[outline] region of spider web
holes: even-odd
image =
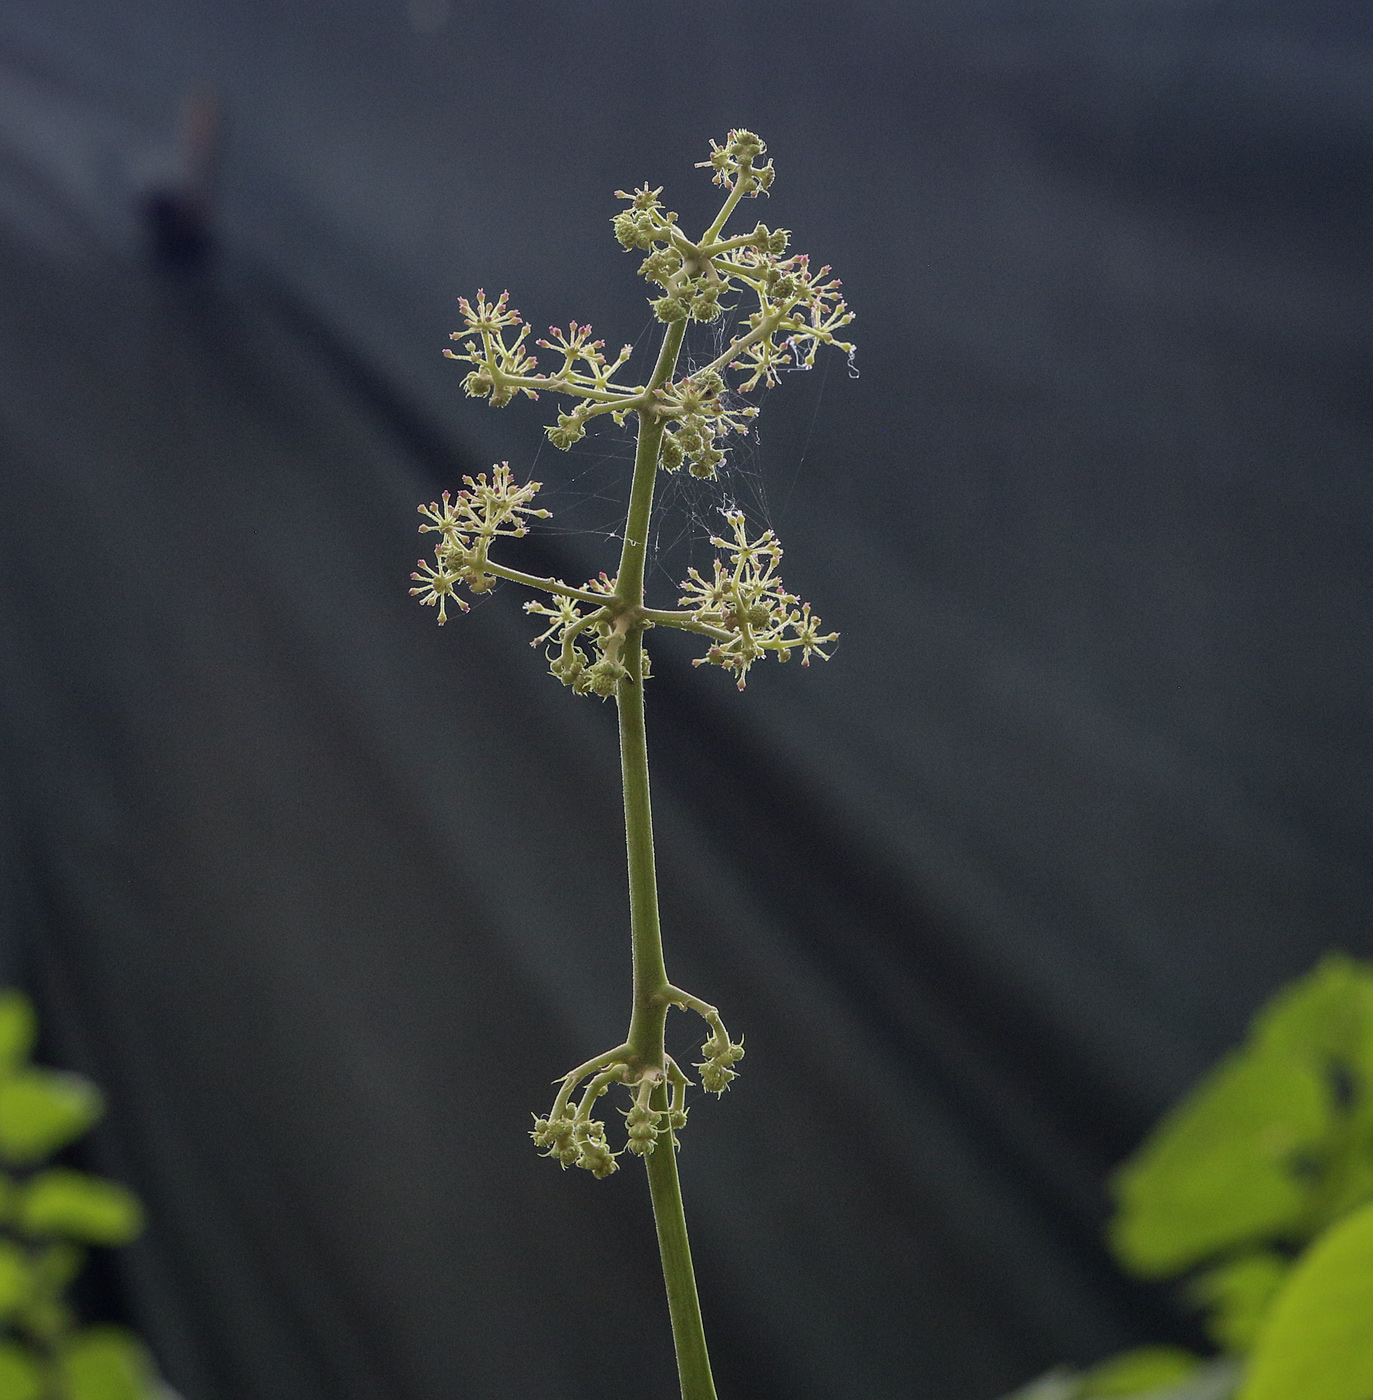
[[[766,469],[771,468],[758,427],[762,413],[744,434],[729,434],[717,442],[727,453],[713,480],[694,478],[686,466],[673,473],[659,472],[648,547],[647,583],[654,606],[674,606],[688,567],[706,567],[716,551],[709,541],[723,528],[722,511],[742,510],[754,535],[776,526]],[[585,437],[565,454],[542,442],[527,474],[544,479],[539,501],[554,512],[553,519],[536,527],[541,534],[600,539],[616,547],[600,566],[613,572],[623,535],[624,515],[633,467],[635,438],[633,418],[617,428],[607,416],[594,420]],[[713,323],[689,326],[678,373],[693,373],[720,357],[736,332],[738,318],[728,313]],[[794,490],[813,434],[831,357],[825,356],[811,405],[798,404],[792,394],[791,410],[811,408],[802,448],[775,483],[784,510]],[[727,407],[736,408],[751,404],[765,410],[771,391],[762,388],[747,396],[726,393]],[[634,343],[637,351],[653,340],[662,323],[647,317]]]

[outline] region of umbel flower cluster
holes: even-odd
[[[633,1095],[630,1109],[624,1110],[627,1152],[644,1158],[653,1153],[664,1132],[675,1150],[679,1145],[676,1135],[687,1122],[685,1092],[691,1082],[670,1055],[664,1056],[663,1070],[636,1071],[632,1049],[628,1043],[602,1054],[569,1072],[562,1080],[553,1107],[546,1117],[536,1115],[531,1136],[538,1147],[565,1168],[573,1164],[602,1179],[617,1170],[616,1153],[608,1146],[605,1123],[594,1116],[597,1100],[616,1084],[628,1085]],[[733,1068],[744,1056],[743,1044],[731,1040],[715,1008],[674,987],[667,990],[667,1004],[696,1012],[706,1020],[711,1034],[702,1047],[702,1061],[696,1065],[704,1090],[721,1095],[738,1075]],[[666,1107],[656,1111],[651,1105],[652,1092],[665,1082],[671,1095]],[[584,1084],[579,1098],[575,1091]]]
[[[721,300],[737,294],[752,307],[738,314],[735,334],[714,361],[684,376],[630,385],[616,379],[632,355],[628,344],[610,361],[586,324],[554,329],[536,345],[552,352],[557,364],[544,374],[527,348],[530,329],[503,292],[493,303],[483,292],[458,302],[466,327],[452,334],[462,347],[443,354],[473,367],[463,381],[467,393],[498,406],[549,391],[574,400],[545,431],[553,445],[565,451],[582,438],[591,419],[607,414],[619,425],[633,412],[658,429],[658,465],[671,472],[686,464],[695,476],[714,478],[728,434],[745,432],[758,410],[739,395],[777,382],[782,370],[811,368],[820,345],[832,345],[852,356],[855,347],[835,335],[853,319],[827,266],[813,272],[805,255],[785,256],[791,234],[759,223],[749,232],[725,236],[726,211],[698,242],[686,237],[653,188],[616,193],[629,206],[613,219],[616,237],[626,249],[646,252],[639,273],[663,292],[650,303],[662,323],[711,322],[739,309]],[[706,578],[693,568],[681,585],[680,611],[655,610],[621,596],[616,580],[603,574],[580,587],[527,575],[491,562],[488,549],[497,537],[527,534],[526,517],[548,517],[529,505],[540,483],[516,483],[504,462],[457,494],[421,507],[421,532],[437,532],[434,560],[420,562],[412,592],[446,621],[448,605],[468,609],[457,587],[480,594],[502,577],[529,584],[552,596],[524,607],[550,621],[532,645],[547,644],[551,673],[578,693],[611,697],[626,676],[620,657],[627,621],[698,632],[712,643],[696,664],[719,665],[733,673],[741,689],[752,663],[770,654],[783,661],[799,650],[803,666],[838,635],[823,633],[809,606],[785,590],[775,571],[783,549],[770,530],[751,540],[742,513],[726,511],[730,537],[711,540],[724,553]],[[774,175],[772,162],[758,163],[767,148],[754,134],[739,130],[722,145],[712,141],[707,166],[729,194],[725,209],[770,189]]]
[[[737,393],[776,383],[782,369],[812,368],[820,345],[833,345],[852,355],[855,348],[835,335],[853,319],[827,266],[813,271],[806,255],[785,256],[791,234],[758,222],[752,230],[726,237],[722,219],[695,243],[680,230],[676,213],[665,210],[657,190],[643,186],[632,193],[616,192],[629,206],[612,220],[616,237],[625,248],[646,253],[638,273],[662,292],[650,304],[661,323],[712,322],[729,312],[738,312],[737,329],[724,350],[703,368],[664,383],[625,384],[616,379],[632,354],[628,344],[609,362],[589,325],[550,329],[551,340],[536,341],[558,359],[556,367],[543,374],[526,346],[530,330],[503,291],[493,304],[479,291],[474,305],[464,298],[458,303],[466,326],[451,336],[462,348],[443,353],[473,367],[463,380],[466,393],[502,407],[520,393],[536,399],[543,390],[567,396],[575,402],[545,431],[554,446],[566,450],[582,438],[591,419],[607,414],[619,424],[637,410],[663,424],[659,465],[674,472],[686,461],[692,474],[710,479],[725,455],[719,442],[731,433],[744,433],[758,408],[741,405],[726,385],[729,372],[741,375]],[[730,191],[729,208],[768,190],[773,183],[773,163],[756,164],[766,147],[753,133],[738,130],[721,146],[711,142],[714,181]],[[746,311],[725,301],[736,293],[752,308]]]
[[[546,625],[530,645],[545,647],[552,674],[576,693],[616,699],[620,714],[635,965],[635,1009],[626,1041],[563,1076],[552,1111],[536,1119],[532,1136],[546,1155],[604,1178],[624,1150],[648,1160],[665,1137],[674,1146],[686,1120],[687,1075],[664,1049],[663,1026],[671,1006],[702,1016],[709,1030],[697,1069],[704,1090],[721,1094],[735,1077],[744,1046],[730,1038],[715,1008],[667,982],[658,929],[643,727],[643,683],[649,675],[643,633],[663,625],[698,634],[708,645],[695,664],[720,666],[743,688],[750,667],[762,658],[826,657],[835,638],[778,576],[783,550],[772,530],[752,531],[743,513],[729,506],[708,570],[689,569],[675,608],[650,608],[643,589],[655,474],[685,467],[697,478],[715,478],[730,435],[746,433],[759,410],[743,396],[778,383],[783,371],[812,368],[821,345],[855,354],[838,333],[853,319],[827,266],[813,270],[806,255],[789,253],[790,233],[759,222],[737,233],[728,228],[741,202],[769,192],[775,173],[761,139],[737,129],[702,162],[726,194],[717,217],[697,240],[687,236],[655,187],[616,193],[626,206],[611,221],[620,245],[643,255],[639,268],[664,333],[652,370],[640,383],[627,379],[631,345],[609,358],[590,326],[574,322],[531,343],[531,330],[505,293],[459,300],[464,325],[443,354],[465,365],[464,390],[496,407],[549,392],[568,401],[545,431],[555,448],[570,450],[597,417],[637,426],[637,447],[618,568],[579,585],[522,572],[490,556],[498,539],[522,537],[547,511],[533,505],[540,482],[518,481],[506,462],[464,482],[464,489],[420,507],[422,533],[435,536],[433,558],[419,563],[411,592],[446,622],[450,606],[466,612],[465,593],[481,595],[503,579],[526,585],[539,594],[524,607]],[[624,1147],[614,1150],[595,1111],[597,1101],[616,1084],[628,1090]],[[715,322],[717,355],[702,367],[679,374],[678,363],[689,326]],[[548,355],[542,371],[535,349]]]
[[[441,501],[418,507],[427,522],[419,527],[420,533],[438,533],[434,565],[419,561],[421,587],[410,590],[425,604],[437,605],[440,626],[447,621],[446,606],[451,599],[461,611],[469,611],[469,604],[453,591],[460,582],[476,595],[494,587],[495,577],[487,571],[489,546],[498,536],[521,537],[529,532],[523,516],[546,518],[552,513],[527,505],[542,484],[534,481],[517,486],[506,462],[493,467],[490,483],[485,474],[464,478],[465,489],[454,500],[444,491]]]

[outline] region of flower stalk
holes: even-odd
[[[653,627],[672,627],[707,638],[710,647],[694,664],[720,665],[743,689],[750,666],[771,654],[782,662],[798,651],[804,666],[836,639],[780,581],[781,546],[770,529],[754,537],[742,512],[724,508],[728,532],[711,539],[718,553],[708,576],[690,569],[676,610],[646,606],[645,573],[657,474],[686,467],[696,478],[715,479],[729,434],[746,433],[758,409],[740,395],[778,383],[782,371],[811,368],[821,344],[855,352],[835,334],[853,318],[826,267],[813,272],[805,255],[785,256],[790,234],[759,223],[750,231],[724,234],[741,201],[768,192],[775,174],[761,139],[738,129],[703,162],[726,193],[721,209],[699,240],[689,240],[649,186],[617,194],[628,206],[611,221],[621,246],[646,253],[638,271],[662,292],[650,302],[665,330],[651,374],[639,385],[621,380],[632,346],[609,361],[588,325],[572,324],[535,343],[555,356],[553,371],[541,374],[527,346],[530,330],[504,292],[492,303],[483,292],[458,302],[466,324],[444,355],[470,366],[463,388],[495,407],[550,392],[573,400],[546,432],[553,446],[568,451],[601,416],[622,427],[633,417],[637,439],[618,568],[578,586],[525,573],[490,559],[490,549],[501,538],[520,538],[549,511],[531,505],[541,483],[517,481],[505,462],[421,509],[421,532],[437,534],[433,561],[420,561],[411,593],[446,621],[448,606],[469,610],[458,588],[480,595],[506,579],[538,592],[524,607],[550,624],[530,645],[547,647],[550,672],[576,693],[616,700],[630,904],[632,1003],[626,1040],[565,1074],[548,1115],[536,1116],[531,1136],[546,1156],[604,1178],[615,1172],[623,1152],[644,1159],[650,1187],[683,1400],[716,1400],[676,1164],[691,1079],[665,1050],[665,1020],[673,1007],[699,1015],[709,1031],[696,1070],[705,1091],[721,1095],[736,1076],[744,1045],[730,1037],[716,1007],[670,983],[665,962],[657,888],[645,716],[645,684],[651,676],[644,634]],[[702,369],[680,375],[679,361],[690,325],[729,317],[734,327],[725,349]],[[613,1148],[595,1109],[599,1099],[617,1087],[628,1090],[624,1147]],[[737,294],[754,309],[724,300]]]

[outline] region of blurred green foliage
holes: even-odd
[[[156,1400],[165,1394],[145,1345],[126,1329],[108,1325],[80,1326],[65,1294],[85,1263],[87,1245],[118,1246],[131,1242],[143,1229],[143,1212],[137,1198],[119,1183],[61,1166],[44,1165],[56,1154],[86,1133],[100,1118],[105,1107],[98,1087],[81,1077],[30,1064],[37,1028],[33,1006],[21,992],[0,991],[0,1400]]]
[[[1229,1054],[1169,1113],[1109,1183],[1117,1208],[1109,1230],[1109,1244],[1125,1269],[1145,1279],[1183,1278],[1183,1298],[1202,1312],[1207,1330],[1222,1354],[1207,1360],[1173,1348],[1141,1348],[1082,1373],[1058,1369],[1023,1390],[1012,1400],[1232,1400],[1373,1400],[1373,965],[1331,954],[1311,973],[1280,991],[1255,1017],[1244,1045]]]
[[[1244,1400],[1288,1400],[1288,1396],[1321,1400],[1366,1400],[1373,1395],[1373,1205],[1364,1206],[1328,1231],[1296,1265],[1256,1343],[1247,1381],[1241,1393]]]

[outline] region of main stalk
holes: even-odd
[[[667,1116],[664,1034],[669,986],[663,954],[655,868],[643,688],[644,580],[648,534],[663,425],[649,410],[641,410],[634,472],[616,592],[626,623],[620,659],[627,673],[617,692],[622,783],[624,801],[633,960],[633,1006],[627,1042],[632,1068],[661,1076],[652,1098],[651,1107]],[[645,1157],[683,1400],[716,1400],[685,1219],[671,1129],[661,1131],[656,1148]],[[667,330],[649,388],[654,390],[669,379],[675,368],[686,326],[677,322]]]

